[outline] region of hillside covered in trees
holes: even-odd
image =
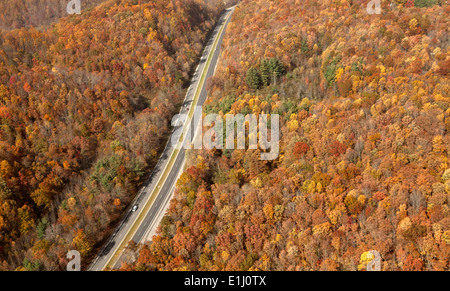
[[[150,1],[110,0],[95,8],[86,10],[82,14],[65,17],[47,29],[23,28],[14,30],[0,31],[0,270],[65,270],[67,250],[78,249],[84,262],[88,262],[104,238],[108,236],[125,208],[136,193],[139,186],[155,164],[169,133],[171,118],[184,99],[186,82],[190,79],[192,69],[200,57],[207,36],[223,9],[223,1],[182,0],[178,1],[154,0]],[[17,15],[23,12],[22,6],[14,6],[15,2],[34,3],[43,1],[1,1],[2,5],[13,5],[17,14],[1,14],[2,24],[6,17]]]
[[[449,16],[450,8],[445,1],[382,1],[382,14],[368,14],[366,8],[368,1],[320,0],[244,0],[239,5],[228,28],[216,76],[208,81],[208,99],[203,113],[234,114],[263,113],[280,114],[282,125],[279,158],[273,161],[261,161],[259,150],[191,150],[187,169],[179,179],[174,198],[154,240],[132,250],[138,254],[136,262],[122,265],[123,270],[365,270],[369,251],[374,249],[381,254],[381,270],[449,270],[450,246],[450,167],[448,158],[450,151]]]

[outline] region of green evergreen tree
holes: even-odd
[[[269,60],[268,65],[271,73],[272,79],[273,77],[272,83],[275,83],[276,85],[276,80],[280,77],[285,73],[285,69],[284,65],[280,60],[276,58],[273,58]]]
[[[417,7],[421,8],[424,7],[429,7],[433,6],[437,4],[437,1],[435,0],[415,0],[414,2],[414,6]]]
[[[252,67],[247,71],[246,82],[249,87],[256,90],[257,89],[261,88],[262,82],[261,77],[259,73],[256,69]]]
[[[262,83],[265,87],[266,86],[270,85],[272,74],[270,69],[269,62],[267,59],[264,59],[261,63],[260,68],[260,72]]]

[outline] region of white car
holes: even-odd
[[[134,205],[132,209],[132,212],[138,211],[137,210],[139,206],[138,205]]]

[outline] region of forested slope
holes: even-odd
[[[187,170],[181,175],[173,201],[159,228],[159,234],[138,250],[138,260],[133,265],[123,265],[122,269],[153,270],[352,270],[365,269],[370,257],[367,252],[374,249],[381,254],[382,270],[448,270],[450,253],[450,219],[449,215],[450,171],[448,156],[450,151],[449,42],[449,6],[435,1],[383,1],[381,15],[367,14],[366,1],[243,0],[238,7],[228,28],[216,77],[208,81],[209,100],[203,111],[225,114],[269,113],[282,115],[281,155],[274,161],[261,161],[259,151],[252,150],[202,151],[191,152]]]
[[[152,1],[117,1],[112,0],[78,15],[63,18],[48,30],[24,29],[0,32],[0,255],[1,269],[52,270],[65,268],[67,251],[73,249],[79,250],[85,267],[98,245],[110,232],[116,221],[156,162],[169,133],[171,118],[184,98],[186,84],[193,66],[198,60],[208,33],[224,7],[222,1]]]

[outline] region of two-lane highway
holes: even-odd
[[[117,229],[105,245],[98,256],[92,263],[88,270],[97,271],[120,267],[120,259],[127,244],[132,240],[138,243],[148,240],[154,232],[166,210],[175,188],[176,182],[183,169],[185,162],[185,155],[184,144],[187,140],[186,134],[182,134],[177,145],[173,145],[170,138],[164,151],[154,170],[137,196],[130,209],[124,216]],[[232,7],[226,10],[220,19],[208,42],[187,93],[184,104],[190,104],[181,108],[180,113],[188,114],[189,118],[184,122],[182,132],[186,133],[190,127],[194,128],[191,133],[193,137],[198,126],[190,122],[195,110],[202,106],[207,97],[206,86],[206,80],[214,74],[220,54],[220,50],[225,30],[236,7]],[[136,211],[131,210],[134,205],[139,205]]]

